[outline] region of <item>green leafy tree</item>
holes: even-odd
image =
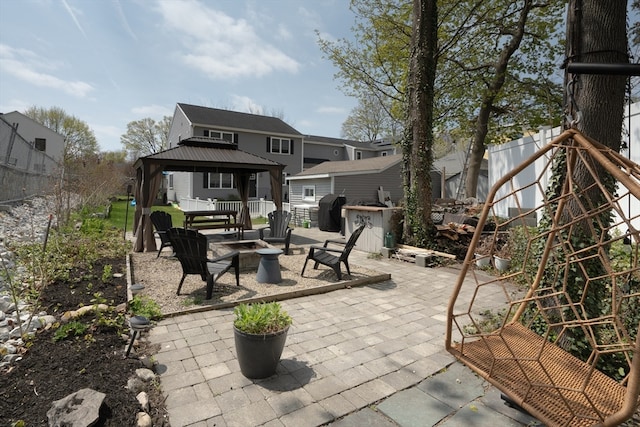
[[[479,166],[487,143],[507,140],[527,129],[554,122],[560,115],[562,89],[550,79],[559,61],[561,45],[558,41],[564,1],[552,0],[544,2],[529,0],[515,2],[508,0],[459,0],[439,2],[438,49],[436,55],[438,67],[434,89],[434,124],[440,132],[456,131],[474,139],[474,155],[467,185],[468,195],[475,195]],[[345,93],[359,96],[366,93],[388,98],[389,112],[394,120],[403,121],[407,99],[406,82],[409,60],[411,3],[400,0],[352,0],[351,9],[356,13],[356,23],[353,29],[355,41],[344,39],[333,41],[320,39],[319,44],[324,53],[338,68],[337,77],[342,82]]]
[[[127,132],[121,136],[121,142],[128,151],[133,154],[133,157],[144,156],[162,151],[168,147],[168,143],[171,120],[171,116],[165,116],[161,121],[157,122],[151,118],[146,118],[127,123]]]
[[[74,116],[67,114],[61,107],[55,107],[47,108],[33,106],[24,111],[24,114],[39,123],[63,136],[65,143],[63,154],[64,163],[67,168],[72,166],[72,162],[81,159],[97,155],[99,151],[98,143],[93,132],[85,122]]]
[[[397,122],[393,118],[388,112],[389,110],[385,104],[389,100],[386,98],[380,98],[370,94],[366,94],[360,98],[357,106],[353,108],[346,120],[343,122],[341,132],[342,137],[363,142],[370,142],[383,137],[388,137],[395,140],[402,128],[401,123]]]

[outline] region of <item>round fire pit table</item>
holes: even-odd
[[[282,280],[278,257],[284,252],[279,249],[274,249],[266,248],[256,250],[256,253],[260,255],[261,257],[258,268],[256,279],[258,283],[280,283]]]

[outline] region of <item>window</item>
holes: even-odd
[[[355,159],[358,160],[362,159],[362,151],[355,151]]]
[[[303,186],[302,189],[302,200],[307,201],[314,201],[315,203],[315,186]]]
[[[169,173],[168,176],[168,187],[169,189],[173,189],[174,185],[174,177],[173,173]]]
[[[293,154],[292,143],[291,139],[274,137],[272,137],[267,139],[267,152],[279,154]]]
[[[46,152],[46,139],[44,138],[35,138],[34,142],[35,148],[35,149],[39,151]]]
[[[233,174],[227,173],[209,173],[204,176],[209,179],[205,183],[205,188],[216,189],[228,189],[235,188],[233,178]]]
[[[382,157],[387,156],[387,152],[386,151],[382,151],[384,152],[381,152],[381,155]]]
[[[204,130],[204,136],[207,137],[215,138],[229,142],[234,143],[234,133],[212,130]]]

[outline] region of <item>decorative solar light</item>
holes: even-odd
[[[127,358],[130,352],[137,335],[149,329],[151,325],[149,319],[143,316],[132,316],[129,320],[129,325],[132,332],[131,339],[129,343],[125,354],[125,358]]]
[[[134,296],[141,292],[145,287],[144,285],[137,283],[133,284],[130,287],[131,292]]]

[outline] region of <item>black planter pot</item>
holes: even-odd
[[[267,378],[275,373],[286,341],[287,334],[289,327],[278,332],[264,335],[249,334],[238,330],[234,325],[234,333],[236,352],[241,371],[244,376],[251,379]]]

